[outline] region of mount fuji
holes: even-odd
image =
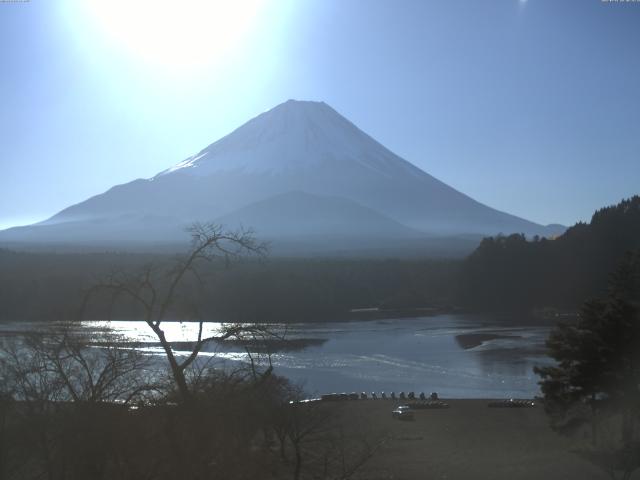
[[[46,221],[26,227],[17,227],[0,232],[0,243],[10,243],[91,246],[98,247],[181,243],[186,239],[185,227],[196,221],[214,221],[233,228],[241,225],[254,228],[258,238],[270,240],[276,249],[281,245],[295,245],[298,251],[324,252],[365,248],[393,250],[408,245],[427,245],[435,239],[468,238],[514,232],[547,236],[562,232],[558,227],[546,227],[486,206],[445,184],[387,149],[325,103],[290,100],[254,118],[196,154],[148,179],[140,179],[118,186],[63,210]]]

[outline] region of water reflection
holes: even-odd
[[[544,353],[544,341],[550,328],[545,326],[513,326],[501,319],[470,315],[443,315],[434,317],[339,323],[296,324],[273,326],[289,339],[296,348],[286,348],[272,344],[272,362],[278,373],[304,385],[310,393],[341,391],[438,391],[442,396],[462,398],[481,397],[530,397],[539,393],[537,378],[532,371],[534,365],[550,362]],[[143,322],[83,322],[80,328],[86,332],[113,331],[144,351],[161,359],[163,353],[151,331]],[[210,344],[201,354],[203,359],[215,358],[229,367],[246,360],[245,349],[258,350],[254,345],[230,342]],[[187,342],[196,338],[198,326],[192,323],[165,322],[162,327],[171,342]],[[3,324],[0,329],[6,332],[20,328],[41,329],[43,324]],[[218,323],[207,323],[204,334],[209,336],[220,332],[222,325]]]

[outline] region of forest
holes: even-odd
[[[428,306],[443,308],[453,305],[454,300],[451,288],[460,267],[459,262],[444,260],[411,260],[273,259],[268,257],[263,259],[247,259],[226,263],[222,261],[201,266],[201,275],[205,288],[196,287],[195,279],[189,279],[184,288],[203,315],[212,320],[236,322],[287,322],[349,319],[353,309],[376,307],[395,310]],[[75,319],[86,291],[93,285],[115,273],[142,271],[152,265],[158,270],[172,264],[176,257],[171,255],[149,255],[114,253],[94,254],[57,254],[12,252],[0,250],[0,319],[10,321],[29,321]],[[138,310],[125,304],[113,313],[112,318],[139,318]],[[107,318],[106,310],[87,311],[84,318]]]
[[[609,273],[613,271],[626,252],[640,248],[640,196],[635,196],[618,204],[597,210],[589,223],[578,223],[556,239],[537,238],[529,239],[520,234],[485,238],[471,255],[464,259],[364,259],[324,258],[296,259],[265,256],[218,260],[202,265],[199,278],[190,278],[185,284],[183,293],[202,319],[233,322],[302,322],[359,318],[356,309],[379,309],[377,314],[408,315],[417,312],[436,312],[459,310],[479,312],[500,311],[528,312],[544,308],[575,311],[585,299],[601,294],[606,287]],[[170,267],[179,255],[106,252],[102,253],[44,253],[22,252],[0,249],[0,321],[34,321],[111,318],[131,319],[140,318],[141,313],[136,306],[121,302],[116,310],[108,311],[106,302],[96,302],[89,311],[80,312],[84,295],[94,285],[113,275],[134,275],[143,271],[160,271]]]
[[[640,249],[640,196],[634,196],[615,205],[602,208],[594,213],[589,223],[578,223],[556,239],[536,238],[529,240],[522,235],[499,236],[484,239],[476,250],[465,260],[459,273],[459,302],[468,308],[476,310],[518,310],[525,311],[537,308],[553,307],[561,309],[574,310],[586,299],[603,294],[610,276],[627,252]]]

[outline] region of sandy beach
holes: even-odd
[[[416,410],[413,421],[401,421],[392,418],[391,411],[399,402],[376,400],[346,402],[337,408],[350,419],[368,427],[373,436],[386,439],[366,465],[358,474],[358,478],[406,480],[431,479],[516,479],[546,480],[563,479],[608,479],[607,475],[570,451],[575,443],[553,432],[542,407],[526,408],[488,408],[488,400],[446,400],[450,409]]]

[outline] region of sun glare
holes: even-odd
[[[237,49],[255,24],[263,0],[235,0],[231,1],[209,0],[139,0],[135,1],[115,0],[91,0],[84,4],[97,27],[101,29],[110,42],[146,63],[178,68],[210,65],[223,59]]]

